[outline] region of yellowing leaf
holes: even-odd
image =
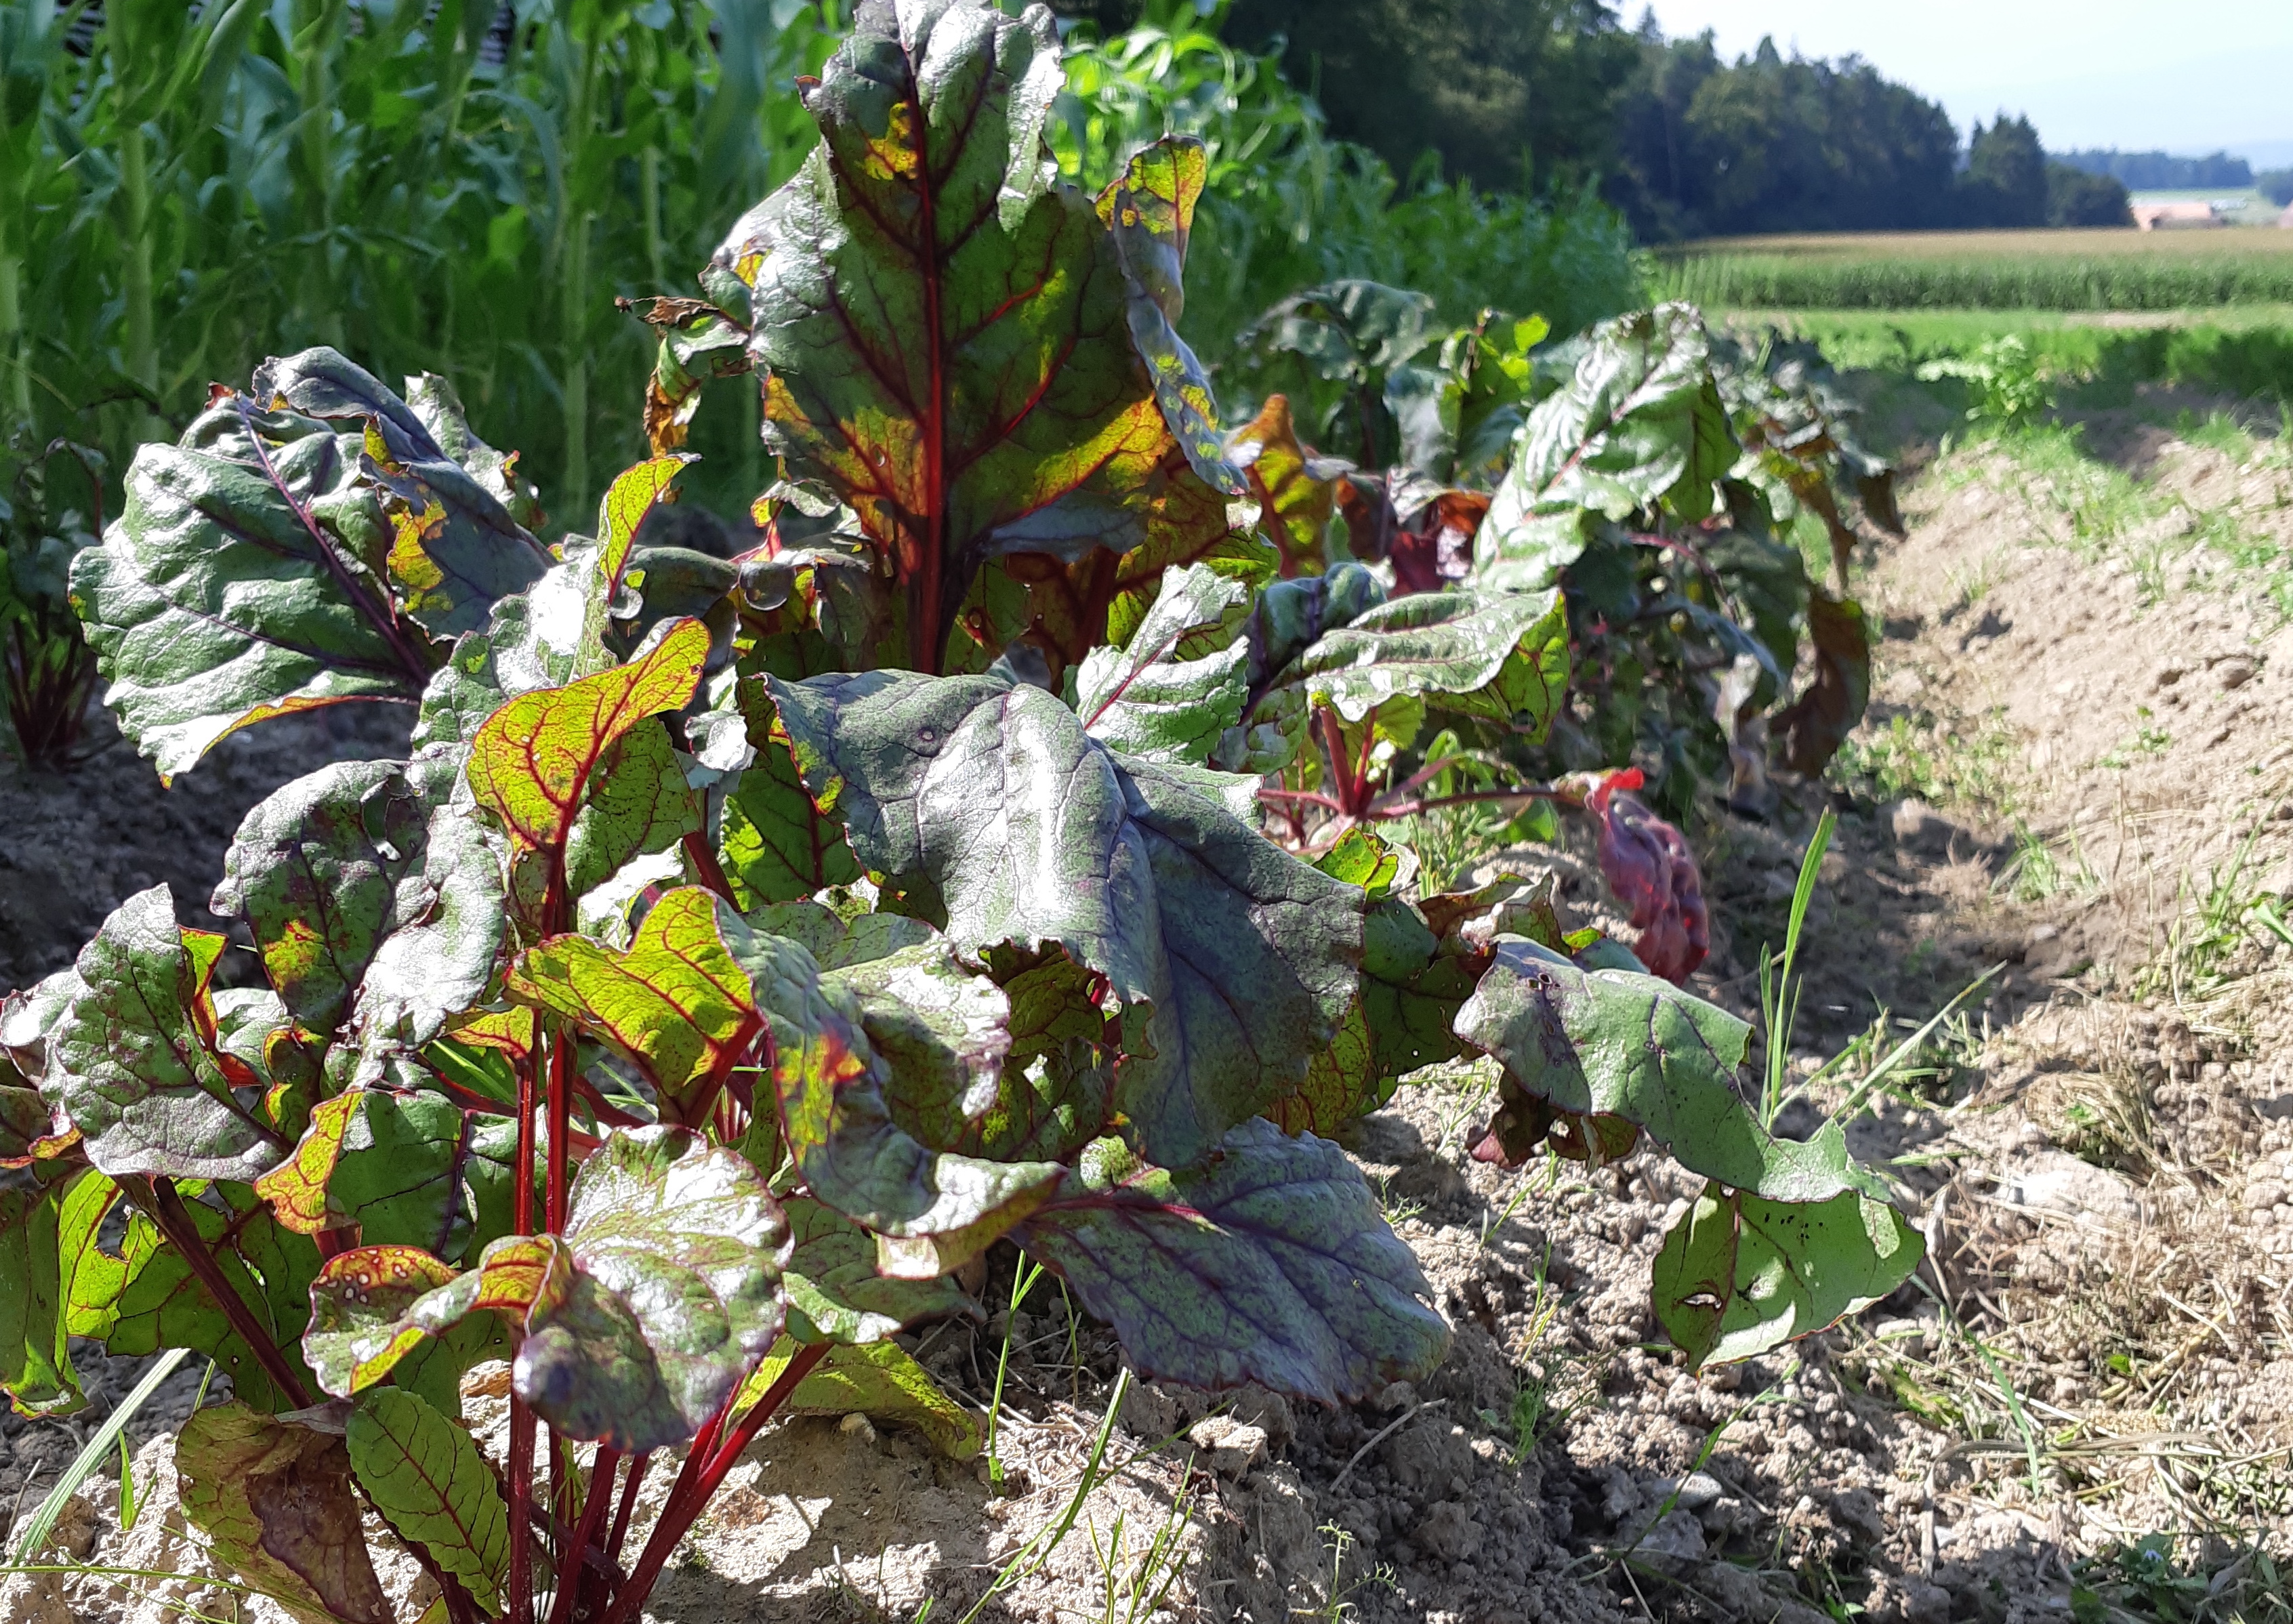
[[[741,927],[730,905],[700,886],[671,892],[647,913],[625,953],[574,934],[555,935],[528,951],[513,969],[508,982],[512,996],[567,1018],[611,1043],[640,1068],[671,1115],[691,1103],[703,1110],[765,1027],[753,999],[749,975],[726,949],[723,932]]]
[[[366,1546],[344,1440],[276,1419],[236,1401],[194,1413],[177,1436],[175,1456],[182,1511],[232,1569],[295,1605],[296,1612],[320,1624],[394,1624]]]
[[[608,748],[644,717],[685,706],[697,686],[709,647],[709,630],[697,619],[677,622],[646,657],[565,685],[518,695],[499,708],[478,730],[466,772],[479,804],[494,814],[522,850],[531,852],[561,849],[585,797],[591,772]]]

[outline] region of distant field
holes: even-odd
[[[2140,384],[2160,383],[2194,387],[2241,399],[2293,403],[2293,304],[2257,305],[2171,312],[2072,312],[2042,310],[1732,310],[1714,312],[1720,324],[1749,338],[1772,328],[1789,337],[1813,341],[1835,366],[1910,375],[1925,360],[1972,354],[1989,341],[2012,335],[2021,338],[2047,374],[2078,387],[2085,405],[2125,404]]]
[[[1787,236],[1707,240],[1659,252],[1657,280],[1663,293],[1718,309],[1920,311],[2175,311],[2246,305],[2293,303],[2293,230],[2234,228],[2200,231],[2048,230]]]

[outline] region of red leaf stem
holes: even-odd
[[[639,1610],[668,1558],[746,1448],[831,1349],[823,1343],[802,1346],[771,1387],[712,1451],[714,1424],[697,1438],[688,1454],[686,1466],[627,1583],[621,1588],[601,1624],[635,1624]],[[706,1454],[706,1464],[695,1472],[693,1465]]]
[[[586,1558],[596,1534],[607,1500],[612,1497],[614,1474],[620,1459],[619,1451],[601,1442],[594,1460],[581,1515],[574,1529],[567,1553],[560,1553],[556,1592],[549,1616],[549,1624],[570,1624],[578,1596],[588,1579],[589,1570]]]
[[[247,1344],[269,1378],[297,1410],[312,1407],[310,1392],[268,1332],[255,1318],[247,1305],[222,1273],[171,1178],[155,1176],[148,1180],[149,1213],[164,1237],[174,1245],[235,1330]],[[129,1182],[122,1185],[133,1197],[136,1186]]]

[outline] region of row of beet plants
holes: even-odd
[[[1683,845],[1608,776],[1579,786],[1673,980],[1519,887],[1420,895],[1347,774],[1424,775],[1413,726],[1434,716],[1495,747],[1543,739],[1570,700],[1568,547],[1697,507],[1738,456],[1691,313],[1673,308],[1598,331],[1521,421],[1468,574],[1333,563],[1293,543],[1276,434],[1225,434],[1176,322],[1200,149],[1166,140],[1097,199],[1060,181],[1041,139],[1061,69],[1052,22],[958,0],[871,5],[806,98],[822,140],[799,175],[739,222],[690,299],[657,303],[662,356],[645,404],[654,454],[612,483],[593,534],[544,545],[538,497],[431,376],[396,394],[329,350],[274,360],[131,468],[125,510],[74,566],[72,589],[122,730],[169,776],[237,729],[315,706],[390,702],[413,716],[404,758],[326,765],[247,815],[212,907],[245,927],[262,976],[224,975],[226,938],[181,925],[164,886],[129,898],[69,968],[6,1001],[1,1137],[0,1378],[22,1410],[61,1415],[82,1402],[69,1339],[212,1356],[233,1396],[191,1417],[175,1443],[184,1513],[247,1583],[314,1618],[388,1620],[361,1518],[378,1514],[438,1582],[441,1618],[634,1621],[668,1556],[758,1432],[788,1406],[928,1406],[931,1388],[894,1334],[974,1307],[954,1276],[1004,1240],[1055,1270],[1142,1378],[1347,1401],[1432,1369],[1450,1341],[1421,1272],[1332,1135],[1429,1062],[1487,1054],[1503,1078],[1484,1155],[1618,1158],[1646,1134],[1708,1184],[1665,1240],[1653,1281],[1660,1321],[1696,1361],[1749,1355],[1893,1289],[1920,1248],[1833,1128],[1804,1144],[1772,1139],[1735,1092],[1748,1028],[1681,989],[1702,915]],[[639,540],[686,460],[678,446],[705,382],[750,374],[784,479],[758,503],[766,545],[732,562]],[[506,1460],[490,1461],[458,1421],[465,1374],[496,1358],[510,1361]]]

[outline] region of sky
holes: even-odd
[[[1730,59],[1754,50],[1763,35],[1772,35],[1779,50],[1818,58],[1859,53],[1885,75],[1943,104],[1963,130],[2001,111],[2028,114],[2051,151],[2101,147],[2195,155],[2223,149],[2269,167],[2293,165],[2293,4],[2287,0],[1652,0],[1656,17],[1668,36],[1714,30],[1718,49]],[[1647,0],[1611,0],[1628,23],[1637,22]]]

